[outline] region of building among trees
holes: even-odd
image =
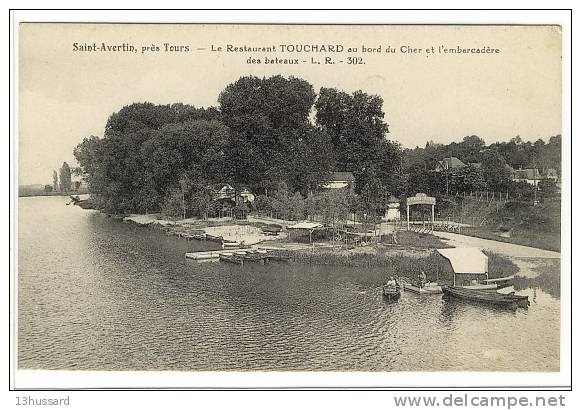
[[[437,172],[443,172],[449,170],[453,170],[463,168],[467,165],[466,164],[456,157],[448,157],[450,158],[445,158],[441,161],[438,161],[436,166],[434,170]]]
[[[352,172],[332,172],[329,179],[324,181],[320,186],[324,189],[347,189],[351,192],[354,192],[355,184],[355,178]]]

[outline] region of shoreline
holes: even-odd
[[[430,280],[451,281],[452,272],[447,262],[437,255],[435,249],[450,246],[443,242],[428,241],[433,235],[406,233],[413,238],[417,235],[420,243],[428,242],[433,246],[394,245],[380,242],[363,246],[357,246],[333,243],[329,241],[312,243],[289,242],[285,229],[276,237],[266,236],[259,228],[267,222],[263,217],[263,222],[234,220],[230,218],[213,218],[206,220],[188,218],[183,220],[172,221],[161,219],[159,214],[149,214],[145,215],[130,215],[116,218],[125,222],[161,230],[167,234],[184,238],[198,240],[200,235],[205,235],[215,241],[220,237],[223,241],[241,243],[248,247],[273,250],[289,256],[291,262],[314,265],[346,266],[357,268],[386,268],[386,276],[393,275],[410,278],[416,277],[421,271],[427,272]],[[489,278],[496,278],[510,275],[519,272],[519,267],[507,257],[486,251],[490,259]]]
[[[281,233],[276,236],[267,235],[259,228],[273,223],[290,222],[275,220],[271,221],[266,217],[255,218],[251,216],[248,220],[236,220],[229,217],[203,220],[194,218],[173,221],[161,218],[159,213],[151,214],[113,215],[103,213],[109,217],[139,226],[160,230],[169,236],[175,236],[188,240],[212,240],[218,243],[227,242],[236,243],[245,247],[273,250],[289,256],[291,262],[312,265],[344,266],[358,268],[386,268],[386,278],[392,275],[407,278],[416,277],[422,270],[426,272],[429,280],[451,281],[452,273],[447,263],[434,251],[439,248],[454,247],[444,238],[440,238],[436,235],[424,234],[402,231],[398,238],[398,244],[383,243],[380,236],[376,243],[359,246],[333,243],[329,241],[312,243],[290,242],[284,224]],[[525,270],[520,262],[509,256],[490,251],[484,251],[489,257],[489,279],[515,275],[520,279],[520,284],[536,280],[530,272],[535,270],[535,266],[528,266]],[[560,276],[559,264],[551,266],[549,277]],[[78,205],[85,209],[84,204],[82,200]],[[418,246],[414,246],[412,242],[417,242]]]

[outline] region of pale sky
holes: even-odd
[[[561,32],[557,27],[457,26],[281,26],[135,25],[21,24],[19,41],[19,184],[52,183],[52,171],[66,161],[74,165],[73,149],[83,138],[92,135],[102,136],[108,116],[128,104],[147,101],[159,104],[182,102],[198,107],[217,105],[217,97],[226,85],[245,75],[269,76],[278,74],[303,78],[311,83],[317,92],[321,86],[338,88],[350,92],[360,89],[365,92],[382,96],[386,121],[390,126],[389,138],[399,142],[405,147],[423,146],[427,140],[445,143],[459,141],[466,135],[477,134],[488,143],[507,140],[519,134],[523,140],[534,140],[561,133]],[[343,53],[281,53],[281,44],[344,45]],[[74,42],[101,45],[133,44],[139,52],[92,52],[72,51]],[[438,46],[473,48],[491,47],[501,49],[499,54],[438,54]],[[277,52],[214,52],[210,49],[228,45],[259,47],[276,46]],[[248,57],[299,58],[300,65],[247,64]],[[164,52],[164,43],[189,46],[190,51],[182,53]],[[339,64],[350,56],[363,58],[364,65]],[[381,53],[361,53],[361,45],[383,48]],[[311,64],[311,57],[322,63],[327,55],[337,61],[334,65]],[[418,54],[401,54],[401,45],[422,49]],[[141,54],[143,46],[160,46],[161,52]],[[385,53],[387,46],[395,48],[397,53]],[[436,54],[426,54],[426,49],[433,46]],[[347,47],[358,47],[358,52],[347,52]]]

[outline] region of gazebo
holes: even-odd
[[[287,226],[288,234],[289,232],[288,238],[291,239],[292,235],[296,237],[296,233],[302,232],[307,233],[308,231],[309,239],[309,243],[312,243],[312,235],[315,230],[323,229],[323,225],[319,223],[309,222],[300,222],[294,225]]]
[[[435,197],[428,196],[424,193],[418,193],[414,196],[406,198],[407,229],[410,230],[410,207],[414,205],[431,205],[431,229],[433,232],[434,224],[434,210],[436,201]]]

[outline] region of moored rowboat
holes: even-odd
[[[236,248],[241,246],[240,242],[223,242],[222,246],[224,247],[222,248]]]
[[[206,234],[205,237],[206,240],[216,242],[223,242],[223,237],[219,236],[209,235],[211,234]]]
[[[244,261],[255,262],[259,262],[266,261],[266,257],[267,258],[264,254],[255,253],[251,252],[253,253],[246,253],[246,254],[242,256],[244,260]]]
[[[434,282],[427,282],[424,286],[420,287],[416,285],[409,283],[404,283],[403,287],[405,291],[410,291],[419,294],[442,294],[442,287]]]
[[[459,286],[465,289],[474,290],[491,291],[495,291],[498,287],[499,286],[495,283],[478,283],[474,284]]]
[[[242,265],[243,263],[243,259],[239,257],[234,255],[230,255],[220,254],[219,258],[220,260],[221,261],[235,264]]]
[[[270,255],[270,254],[265,257],[269,260],[278,261],[288,261],[290,260],[290,256],[284,255],[278,255],[274,254]]]

